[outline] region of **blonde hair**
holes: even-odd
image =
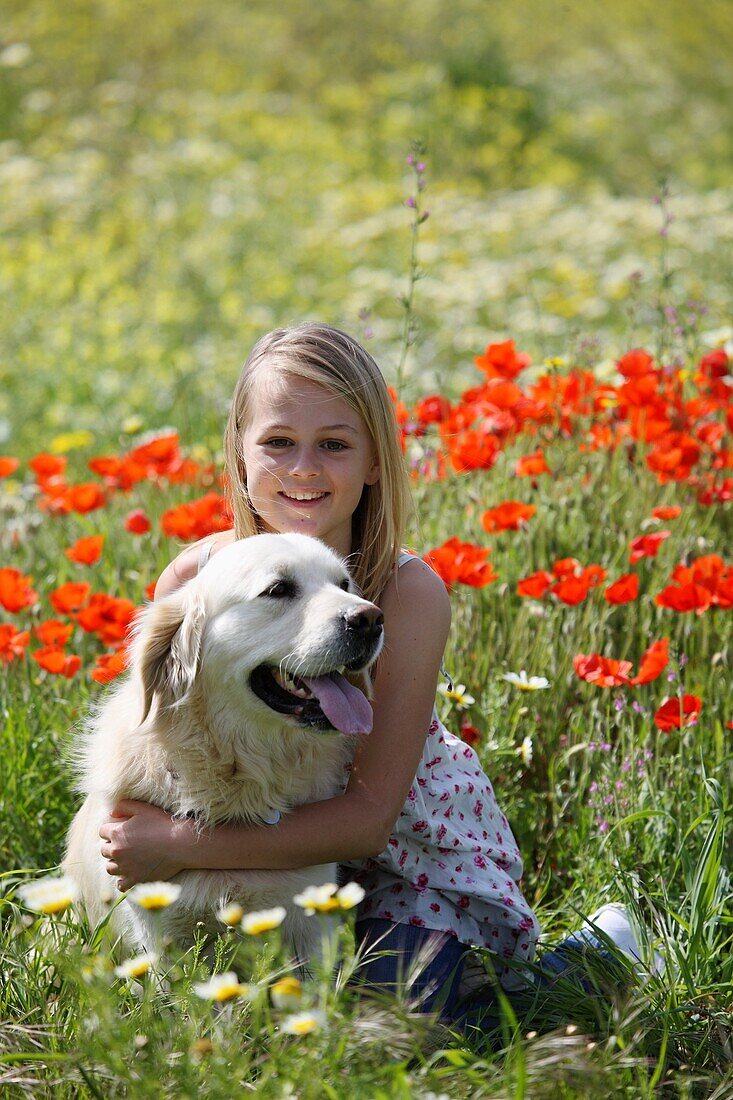
[[[371,437],[380,469],[379,480],[366,486],[352,520],[352,552],[348,563],[355,581],[366,599],[376,600],[387,583],[403,544],[405,529],[411,505],[410,489],[398,438],[398,429],[393,406],[385,381],[374,359],[360,344],[341,330],[322,323],[305,323],[268,333],[256,343],[243,367],[235,389],[224,439],[224,452],[235,535],[238,540],[262,531],[261,521],[248,496],[242,450],[242,437],[248,421],[250,400],[257,368],[262,364],[285,375],[313,381],[348,403],[361,417]]]

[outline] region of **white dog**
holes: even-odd
[[[226,822],[265,824],[299,804],[326,799],[336,794],[357,733],[369,732],[373,715],[365,695],[342,674],[366,669],[382,646],[382,615],[377,607],[357,596],[343,562],[321,542],[303,535],[265,535],[240,540],[216,553],[197,577],[141,613],[131,651],[131,669],[123,682],[112,691],[90,723],[78,753],[81,788],[87,796],[70,829],[64,871],[76,881],[90,919],[97,921],[104,915],[112,890],[101,854],[98,830],[117,799],[147,800],[174,815],[193,816],[201,827]],[[324,865],[289,871],[184,871],[175,878],[183,888],[178,901],[162,913],[165,933],[185,942],[199,920],[210,930],[221,930],[214,911],[227,901],[238,901],[247,911],[283,905],[289,910],[282,931],[301,960],[317,953],[318,927],[291,900],[307,886],[334,881],[335,867]],[[112,911],[113,929],[136,947],[151,947],[152,932],[146,912],[124,901]]]

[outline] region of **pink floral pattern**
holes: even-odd
[[[466,943],[487,947],[504,959],[531,961],[539,932],[538,923],[519,887],[523,864],[508,822],[499,808],[490,781],[482,769],[474,750],[445,729],[434,713],[418,771],[386,849],[376,857],[345,864],[348,874],[366,891],[358,916],[408,923],[443,931]]]

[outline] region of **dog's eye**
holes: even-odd
[[[339,587],[345,591],[350,591],[350,583],[348,579],[344,578],[340,583]]]
[[[296,594],[296,586],[292,580],[282,579],[275,582],[259,595],[266,597],[273,598],[293,598]]]

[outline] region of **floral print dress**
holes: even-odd
[[[376,918],[442,931],[467,944],[488,948],[498,957],[516,962],[531,962],[539,932],[538,922],[519,887],[522,870],[521,856],[508,822],[498,806],[491,783],[472,748],[445,729],[434,711],[418,770],[386,848],[378,856],[343,864],[345,876],[358,882],[366,892],[358,912],[359,919]],[[403,553],[397,565],[401,565],[411,557]]]

